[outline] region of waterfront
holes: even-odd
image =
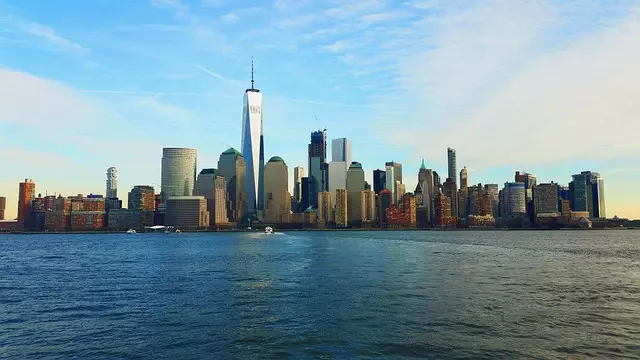
[[[255,233],[5,235],[0,234],[0,305],[7,310],[0,312],[0,357],[19,358],[311,358],[318,357],[348,359],[358,357],[405,358],[564,358],[569,357],[640,358],[640,231],[558,231],[358,232],[295,232],[271,235]]]

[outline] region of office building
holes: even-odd
[[[165,225],[174,227],[183,230],[194,230],[207,228],[210,223],[206,199],[202,196],[179,196],[175,197],[171,197],[166,200],[166,206]]]
[[[499,217],[499,192],[500,192],[498,184],[484,184],[484,190],[491,204],[491,214],[494,218]]]
[[[449,148],[447,149],[448,169],[448,178],[450,178],[453,182],[453,183],[457,184],[457,170],[456,157],[456,153],[455,149]]]
[[[373,171],[373,189],[377,196],[384,188],[385,190],[386,182],[386,172],[383,170],[377,169]]]
[[[189,196],[193,195],[194,186],[196,178],[197,158],[197,153],[196,149],[186,148],[164,148],[163,151],[161,175],[161,192],[163,201],[172,196]]]
[[[394,178],[393,180],[395,184],[396,181],[403,183],[402,166],[402,164],[392,161],[391,162],[387,162],[386,161],[385,166],[389,166],[393,167],[394,171],[393,170]]]
[[[244,200],[247,204],[247,211],[250,216],[255,216],[259,210],[263,210],[264,176],[264,148],[263,125],[262,102],[262,92],[254,87],[253,62],[252,63],[251,88],[245,90],[243,105],[241,151],[246,165],[245,198]]]
[[[392,196],[392,202],[393,204],[397,204],[396,199],[396,193],[397,193],[395,177],[395,168],[391,165],[385,165],[385,189],[389,190],[391,192]]]
[[[131,212],[131,227],[135,229],[142,229],[145,227],[149,227],[154,225],[154,212],[156,208],[156,201],[155,190],[152,186],[144,185],[137,185],[132,188],[128,195],[128,208]]]
[[[452,216],[451,209],[451,199],[443,193],[438,193],[434,199],[434,225],[437,227],[449,227],[452,221],[451,220]]]
[[[294,182],[293,197],[293,201],[297,204],[301,203],[302,191],[302,179],[305,175],[305,171],[303,167],[299,166],[298,166],[294,168]]]
[[[604,189],[604,182],[603,178],[600,173],[596,172],[591,172],[592,199],[592,204],[593,214],[590,215],[594,218],[606,218],[606,211]]]
[[[335,222],[337,227],[345,227],[349,224],[348,215],[348,198],[346,189],[337,189],[336,191],[335,218]]]
[[[332,197],[330,192],[326,191],[323,191],[318,194],[318,207],[317,216],[318,224],[326,226],[329,222],[330,223],[334,221],[333,216]]]
[[[580,173],[572,176],[573,180],[569,185],[569,194],[571,202],[571,209],[575,212],[588,212],[590,218],[606,218],[604,194],[604,182],[602,177],[599,173],[590,171],[584,171]]]
[[[18,213],[17,218],[17,225],[18,229],[22,230],[28,228],[31,211],[31,205],[32,201],[35,197],[35,183],[30,179],[25,179],[24,182],[19,183]]]
[[[107,169],[106,176],[106,187],[105,198],[109,199],[110,198],[117,198],[117,169],[114,167],[110,167]]]
[[[503,217],[514,217],[521,216],[526,214],[525,185],[523,182],[506,182],[503,187],[500,201],[501,215]]]
[[[210,222],[208,226],[213,227],[223,225],[229,224],[227,208],[227,201],[226,197],[227,193],[227,184],[224,176],[221,171],[211,168],[210,169],[202,169],[197,178],[195,186],[194,195],[198,196],[202,196],[206,199]]]
[[[536,216],[546,215],[554,217],[558,215],[558,188],[557,184],[553,183],[541,184],[537,184],[534,188],[533,194],[534,202],[534,207]]]
[[[351,148],[351,141],[346,138],[341,138],[337,139],[332,139],[332,162],[344,162],[348,164],[352,163]]]
[[[393,204],[393,195],[391,191],[387,189],[383,189],[380,193],[378,197],[378,223],[382,226],[388,225],[388,210]]]
[[[438,191],[438,188],[440,188],[442,184],[441,178],[439,174],[435,171],[433,171],[434,187],[434,193]]]
[[[347,172],[349,163],[341,161],[333,161],[328,164],[329,183],[329,187],[328,189],[333,198],[337,189],[346,189]]]
[[[311,133],[311,140],[308,147],[309,175],[309,184],[310,204],[312,208],[316,209],[318,204],[317,205],[318,193],[321,191],[327,190],[329,185],[327,175],[328,171],[328,167],[326,163],[326,130],[319,130]]]
[[[291,201],[291,197],[288,191],[288,167],[282,158],[278,156],[273,156],[268,162],[265,167],[264,174],[265,203],[264,212],[264,222],[271,223],[284,223],[289,222],[289,218]]]
[[[374,191],[370,190],[363,190],[361,193],[361,197],[360,201],[361,203],[360,207],[362,212],[361,217],[363,223],[367,223],[368,225],[373,224],[376,220],[376,196]]]
[[[525,196],[527,204],[533,200],[533,194],[532,196],[533,188],[537,185],[537,180],[535,175],[524,172],[516,171],[515,176],[515,182],[520,182],[525,184]]]
[[[102,229],[105,225],[105,199],[101,197],[83,197],[81,194],[76,197],[71,197],[71,209],[69,219],[69,229],[72,231],[94,231]]]
[[[5,220],[6,202],[6,197],[1,197],[0,195],[0,221],[3,220]]]
[[[406,193],[406,185],[401,183],[398,181],[396,181],[396,187],[395,185],[396,191],[396,203],[399,206],[403,205],[402,204],[403,198]]]
[[[218,170],[224,176],[227,187],[227,192],[226,196],[227,200],[227,217],[230,222],[241,222],[245,219],[245,215],[248,207],[246,199],[246,175],[247,167],[243,156],[240,152],[233,148],[229,148],[219,156],[218,165]]]
[[[348,209],[348,220],[350,224],[361,221],[361,193],[364,189],[365,181],[365,175],[361,164],[357,162],[352,162],[347,173],[347,195],[348,199],[347,203]]]
[[[302,192],[300,205],[298,209],[298,213],[302,213],[310,207],[310,194],[309,189],[310,191],[309,178],[307,177],[303,177],[301,182],[302,186]]]
[[[443,194],[449,199],[449,203],[450,211],[449,217],[457,217],[458,213],[457,186],[455,182],[451,178],[447,178],[443,186]]]

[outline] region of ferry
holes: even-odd
[[[269,226],[266,226],[264,230],[265,234],[273,234],[273,228]]]
[[[126,234],[135,234],[137,233],[136,230],[132,229],[130,229],[126,231]]]

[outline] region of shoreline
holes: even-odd
[[[274,227],[274,231],[282,233],[291,232],[334,232],[353,231],[357,232],[368,231],[398,232],[413,231],[457,232],[476,231],[568,231],[581,231],[640,230],[640,227],[624,227],[584,228],[479,228],[425,228],[427,229],[419,228],[311,228],[291,229]],[[51,231],[14,231],[0,232],[0,236],[5,235],[78,235],[101,234],[126,234],[126,231],[117,231],[101,230],[99,231],[65,231],[61,232]],[[181,233],[262,233],[262,228],[251,230],[230,229],[224,230],[209,229],[205,230],[182,230]],[[140,231],[135,234],[162,234],[165,232],[159,231]]]

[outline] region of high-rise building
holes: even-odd
[[[35,199],[35,183],[30,179],[25,179],[24,182],[19,183],[18,213],[17,219],[17,223],[18,229],[23,229],[28,228],[31,211],[31,204],[33,199]]]
[[[393,204],[393,196],[392,192],[388,189],[383,189],[380,193],[378,199],[379,202],[378,207],[378,220],[379,224],[383,226],[388,224],[388,217],[387,211]]]
[[[335,218],[335,222],[337,227],[346,227],[348,224],[348,198],[346,189],[337,189],[336,192]]]
[[[500,192],[498,184],[486,184],[484,189],[486,194],[490,200],[491,204],[491,215],[495,218],[499,217],[499,192]]]
[[[456,157],[456,153],[455,149],[449,148],[447,149],[448,167],[448,178],[451,178],[454,183],[457,183],[457,170]]]
[[[156,208],[155,194],[155,190],[152,186],[144,185],[136,185],[128,195],[128,208],[131,212],[131,224],[134,229],[141,229],[145,227],[154,225],[154,212]]]
[[[302,213],[310,207],[310,193],[309,191],[310,187],[309,182],[309,178],[307,177],[303,177],[301,182],[302,186],[302,192],[300,205],[298,211],[298,212]]]
[[[332,162],[344,162],[350,164],[352,160],[351,151],[351,141],[346,138],[341,138],[337,139],[332,139]]]
[[[289,221],[289,216],[291,208],[290,194],[288,191],[288,167],[282,158],[278,156],[274,156],[268,162],[265,167],[264,174],[264,182],[265,196],[264,221],[271,223],[284,223]]]
[[[206,200],[203,196],[178,196],[168,198],[166,202],[166,209],[165,222],[167,226],[173,226],[179,229],[194,230],[208,227],[210,223]]]
[[[433,171],[434,187],[434,194],[437,190],[437,189],[441,187],[442,183],[440,175],[435,171]]]
[[[434,199],[434,223],[436,227],[447,227],[451,222],[451,199],[442,193],[438,193]]]
[[[572,211],[581,212],[589,212],[589,217],[596,218],[606,218],[604,194],[604,182],[600,173],[589,171],[584,171],[579,174],[573,175],[573,180],[569,185],[569,189]]]
[[[164,148],[163,151],[161,177],[161,191],[163,201],[172,196],[189,196],[193,195],[194,186],[196,178],[197,158],[197,153],[196,149],[186,148]]]
[[[406,185],[401,183],[398,181],[396,181],[396,187],[395,185],[396,191],[396,204],[401,205],[403,200],[403,198],[406,193]]]
[[[465,165],[460,172],[460,190],[458,198],[458,217],[463,218],[467,217],[469,215],[468,204],[468,171]]]
[[[6,200],[6,198],[4,197],[0,197],[0,220],[5,220]]]
[[[117,198],[117,169],[114,167],[110,167],[107,169],[106,176],[106,187],[105,198],[108,199],[113,198]]]
[[[323,191],[318,194],[318,213],[317,211],[318,223],[320,225],[325,225],[330,222],[333,222],[333,216],[332,197],[330,192],[326,191]]]
[[[311,208],[317,208],[318,192],[328,189],[327,175],[328,171],[326,161],[326,130],[319,130],[311,133],[311,140],[308,148],[310,199]]]
[[[298,166],[294,168],[294,184],[293,197],[294,201],[296,204],[300,203],[302,195],[302,178],[304,177],[305,173],[304,168],[299,166]]]
[[[535,175],[524,172],[516,171],[515,176],[515,182],[520,182],[525,184],[525,194],[526,202],[528,203],[533,200],[533,188],[537,185],[537,180]]]
[[[240,152],[233,148],[229,148],[220,155],[218,162],[218,169],[224,177],[227,185],[227,203],[226,207],[228,220],[234,222],[242,222],[247,211],[246,192],[246,172],[247,168],[244,158]]]
[[[254,87],[253,66],[252,62],[251,88],[245,90],[244,99],[242,121],[242,127],[241,150],[246,166],[246,179],[245,184],[246,188],[245,193],[246,195],[247,211],[251,217],[257,215],[257,211],[263,209],[264,175],[264,148],[263,125],[262,100],[262,92]]]
[[[450,213],[449,216],[452,217],[457,217],[458,211],[457,207],[458,203],[457,196],[457,187],[455,182],[451,178],[447,178],[443,186],[443,193],[449,200]]]
[[[362,220],[361,216],[362,212],[360,207],[361,205],[361,193],[364,189],[365,181],[365,175],[361,164],[357,162],[352,162],[347,173],[347,193],[348,199],[347,203],[348,209],[348,219],[350,224]]]
[[[338,189],[346,189],[347,173],[349,163],[341,161],[333,161],[328,164],[329,182],[329,191],[332,197],[335,196],[335,191]]]
[[[386,172],[382,170],[378,169],[373,171],[373,188],[374,192],[378,195],[385,187],[386,181]]]
[[[361,218],[363,222],[374,223],[376,219],[376,196],[374,191],[370,190],[363,190],[361,193],[361,200],[360,198],[361,203],[360,207],[362,213]]]
[[[398,182],[403,183],[402,164],[392,161],[391,162],[387,162],[386,161],[385,166],[392,166],[394,170],[393,175],[394,173],[394,184],[395,182],[396,181],[400,181]]]
[[[480,211],[480,203],[483,189],[480,183],[479,185],[475,185],[468,188],[468,215],[474,215],[478,216]]]
[[[533,191],[534,205],[536,215],[539,216],[542,214],[546,214],[556,216],[558,215],[558,188],[557,184],[553,183],[547,183],[549,184],[542,183],[535,186]]]
[[[227,186],[225,178],[220,170],[214,169],[203,169],[198,175],[195,186],[194,194],[198,196],[202,196],[206,199],[210,222],[209,226],[214,227],[220,225],[224,225],[228,223],[227,201],[226,197],[227,193]]]
[[[391,165],[385,165],[385,189],[389,190],[391,192],[392,196],[392,202],[393,204],[397,204],[396,202],[396,198],[395,194],[397,193],[395,175],[395,168]]]
[[[500,206],[501,210],[501,217],[508,217],[521,216],[526,214],[525,189],[525,184],[522,182],[506,182],[501,192]]]

